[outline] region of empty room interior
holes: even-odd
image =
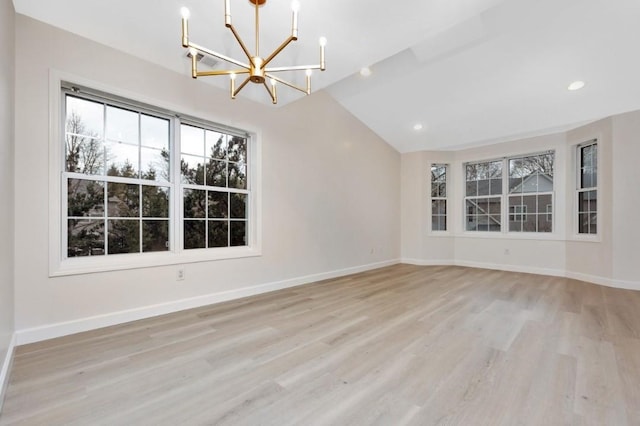
[[[640,2],[633,0],[408,0],[404,1],[230,0],[63,0],[0,0],[0,425],[354,425],[640,425],[640,166],[640,25]]]

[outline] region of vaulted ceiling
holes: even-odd
[[[299,39],[273,61],[274,67],[318,62],[318,37],[327,37],[327,71],[313,74],[313,91],[324,89],[349,111],[400,152],[461,148],[563,130],[595,119],[640,108],[640,57],[637,50],[640,39],[640,1],[632,0],[300,0]],[[191,10],[190,35],[193,42],[242,60],[242,52],[224,24],[224,0],[14,0],[16,11],[187,75],[191,70],[180,41],[180,7],[185,6]],[[269,0],[261,9],[261,49],[263,53],[276,47],[290,33],[290,0]],[[232,21],[251,49],[254,36],[252,5],[246,0],[231,0]],[[270,99],[260,86],[246,88],[240,95],[270,105]],[[304,95],[284,87],[279,90],[279,105],[295,102]],[[212,84],[228,90],[228,79],[223,77],[200,78],[193,84]],[[568,91],[567,86],[576,79],[586,82],[584,89]],[[371,75],[364,78],[360,73],[362,67],[370,67]],[[290,77],[302,86],[303,72]]]

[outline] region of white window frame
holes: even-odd
[[[462,180],[463,184],[462,197],[463,214],[462,221],[462,230],[465,235],[476,235],[480,236],[501,235],[505,233],[505,217],[504,206],[505,200],[504,196],[505,174],[505,159],[494,158],[480,161],[476,161],[466,162],[462,164]],[[502,166],[501,173],[502,173],[501,180],[502,191],[501,194],[493,194],[468,196],[466,195],[467,185],[467,166],[488,163],[492,163],[495,162],[501,162]],[[500,200],[500,231],[478,230],[468,230],[467,227],[468,220],[467,205],[466,200],[489,199],[492,198]],[[487,217],[491,217],[492,215],[488,213]]]
[[[179,107],[135,93],[125,91],[57,70],[51,70],[49,78],[49,260],[49,277],[131,269],[258,256],[262,256],[261,183],[261,133],[247,124],[239,124],[235,127],[214,124],[225,120],[214,117],[201,118],[187,107]],[[171,159],[171,172],[174,177],[171,190],[169,235],[171,250],[164,252],[136,253],[116,255],[87,256],[71,258],[66,258],[66,227],[63,223],[66,218],[66,193],[63,181],[65,168],[64,101],[63,86],[73,86],[106,100],[141,108],[173,117],[178,125],[173,125],[173,142],[170,147]],[[246,246],[183,250],[181,244],[182,227],[181,196],[181,185],[175,176],[179,173],[180,156],[175,154],[179,142],[179,124],[181,118],[206,123],[224,131],[246,134],[249,157],[247,166],[249,197],[247,210],[248,226],[248,240]]]
[[[531,239],[550,240],[556,240],[560,238],[556,226],[555,215],[551,212],[551,220],[549,220],[549,206],[548,204],[545,213],[540,213],[545,215],[545,220],[552,223],[551,232],[527,232],[509,231],[508,221],[511,215],[513,215],[509,208],[509,196],[515,194],[509,194],[509,160],[534,156],[552,153],[554,154],[554,169],[557,158],[557,154],[555,149],[548,150],[529,153],[518,155],[511,155],[506,157],[464,162],[462,164],[462,234],[466,237],[493,238]],[[502,190],[501,195],[466,196],[466,166],[470,165],[487,163],[498,161],[502,163]],[[466,199],[493,198],[500,198],[501,206],[501,227],[500,231],[477,231],[467,230],[467,210]],[[554,191],[534,193],[538,195],[551,195],[552,207],[556,202],[556,180],[554,176]],[[526,205],[524,205],[525,209],[524,213],[526,213]]]
[[[598,138],[594,138],[585,142],[575,145],[574,156],[575,154],[575,184],[574,207],[573,215],[574,221],[573,231],[574,235],[574,239],[585,240],[599,241],[601,236],[601,226],[602,222],[601,213],[600,202],[602,195],[600,187],[601,178],[600,173],[601,168],[600,164],[602,155],[600,143]],[[579,215],[580,214],[579,197],[581,192],[596,191],[597,203],[596,213],[597,217],[596,225],[597,229],[596,233],[579,233],[580,222]],[[596,168],[596,177],[597,183],[595,187],[581,187],[581,180],[582,160],[581,151],[584,147],[595,145],[597,149]]]
[[[450,204],[449,199],[450,188],[449,179],[450,168],[449,164],[439,163],[432,163],[429,168],[429,186],[428,195],[429,193],[428,202],[430,215],[429,217],[428,226],[429,232],[438,235],[449,234],[451,225],[449,219]],[[432,177],[431,170],[434,167],[445,167],[445,178],[444,182],[445,186],[445,197],[432,197],[432,186],[434,182],[431,178]],[[433,208],[433,200],[440,200],[445,202],[445,209],[446,213],[443,215],[434,213]],[[433,216],[444,217],[445,219],[445,230],[433,230]]]

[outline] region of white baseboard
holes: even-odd
[[[566,271],[554,269],[520,265],[497,264],[489,263],[466,261],[456,261],[454,265],[460,266],[484,269],[488,269],[505,271],[523,273],[551,276],[564,277]]]
[[[423,266],[448,266],[452,265],[484,269],[500,270],[504,271],[534,274],[569,278],[600,285],[615,288],[634,290],[640,291],[640,281],[630,281],[613,279],[582,273],[555,269],[518,265],[497,264],[458,260],[428,260],[409,258],[403,258],[400,263]]]
[[[455,260],[429,260],[410,258],[403,258],[400,263],[421,266],[451,266],[455,265]]]
[[[119,324],[213,304],[255,295],[296,286],[380,268],[400,263],[399,259],[386,261],[304,276],[276,282],[266,283],[254,286],[184,299],[153,305],[84,318],[37,327],[19,330],[16,333],[17,339],[16,344],[21,345]]]
[[[569,278],[592,283],[609,287],[616,288],[640,291],[640,281],[629,281],[606,278],[604,277],[581,273],[568,271],[565,276]]]
[[[13,361],[14,348],[15,348],[17,339],[16,337],[16,333],[13,333],[9,344],[7,350],[6,355],[0,367],[0,413],[1,413],[4,400],[4,396],[8,385],[11,368]]]

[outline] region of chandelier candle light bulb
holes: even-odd
[[[260,40],[259,33],[260,26],[259,19],[259,6],[263,5],[268,0],[249,0],[255,7],[255,54],[251,54],[232,24],[230,9],[230,0],[224,0],[224,13],[225,27],[229,28],[245,54],[248,62],[240,61],[216,52],[191,42],[188,35],[188,20],[190,16],[189,10],[185,7],[181,8],[182,22],[182,46],[188,49],[192,67],[192,77],[230,75],[230,91],[231,99],[235,99],[236,95],[250,82],[263,85],[272,99],[273,103],[277,104],[276,87],[276,81],[308,95],[311,91],[310,78],[312,69],[325,70],[325,52],[326,38],[320,37],[320,64],[314,65],[271,67],[267,66],[275,57],[293,41],[298,40],[298,16],[300,5],[297,0],[292,3],[292,27],[290,36],[266,58],[261,57],[259,51],[259,44]],[[198,54],[211,56],[222,60],[238,67],[237,69],[198,71]],[[302,71],[306,69],[306,88],[299,87],[275,76],[275,73],[287,71]],[[236,88],[235,81],[237,74],[248,74],[247,78]],[[266,78],[270,79],[271,87],[266,83]]]

